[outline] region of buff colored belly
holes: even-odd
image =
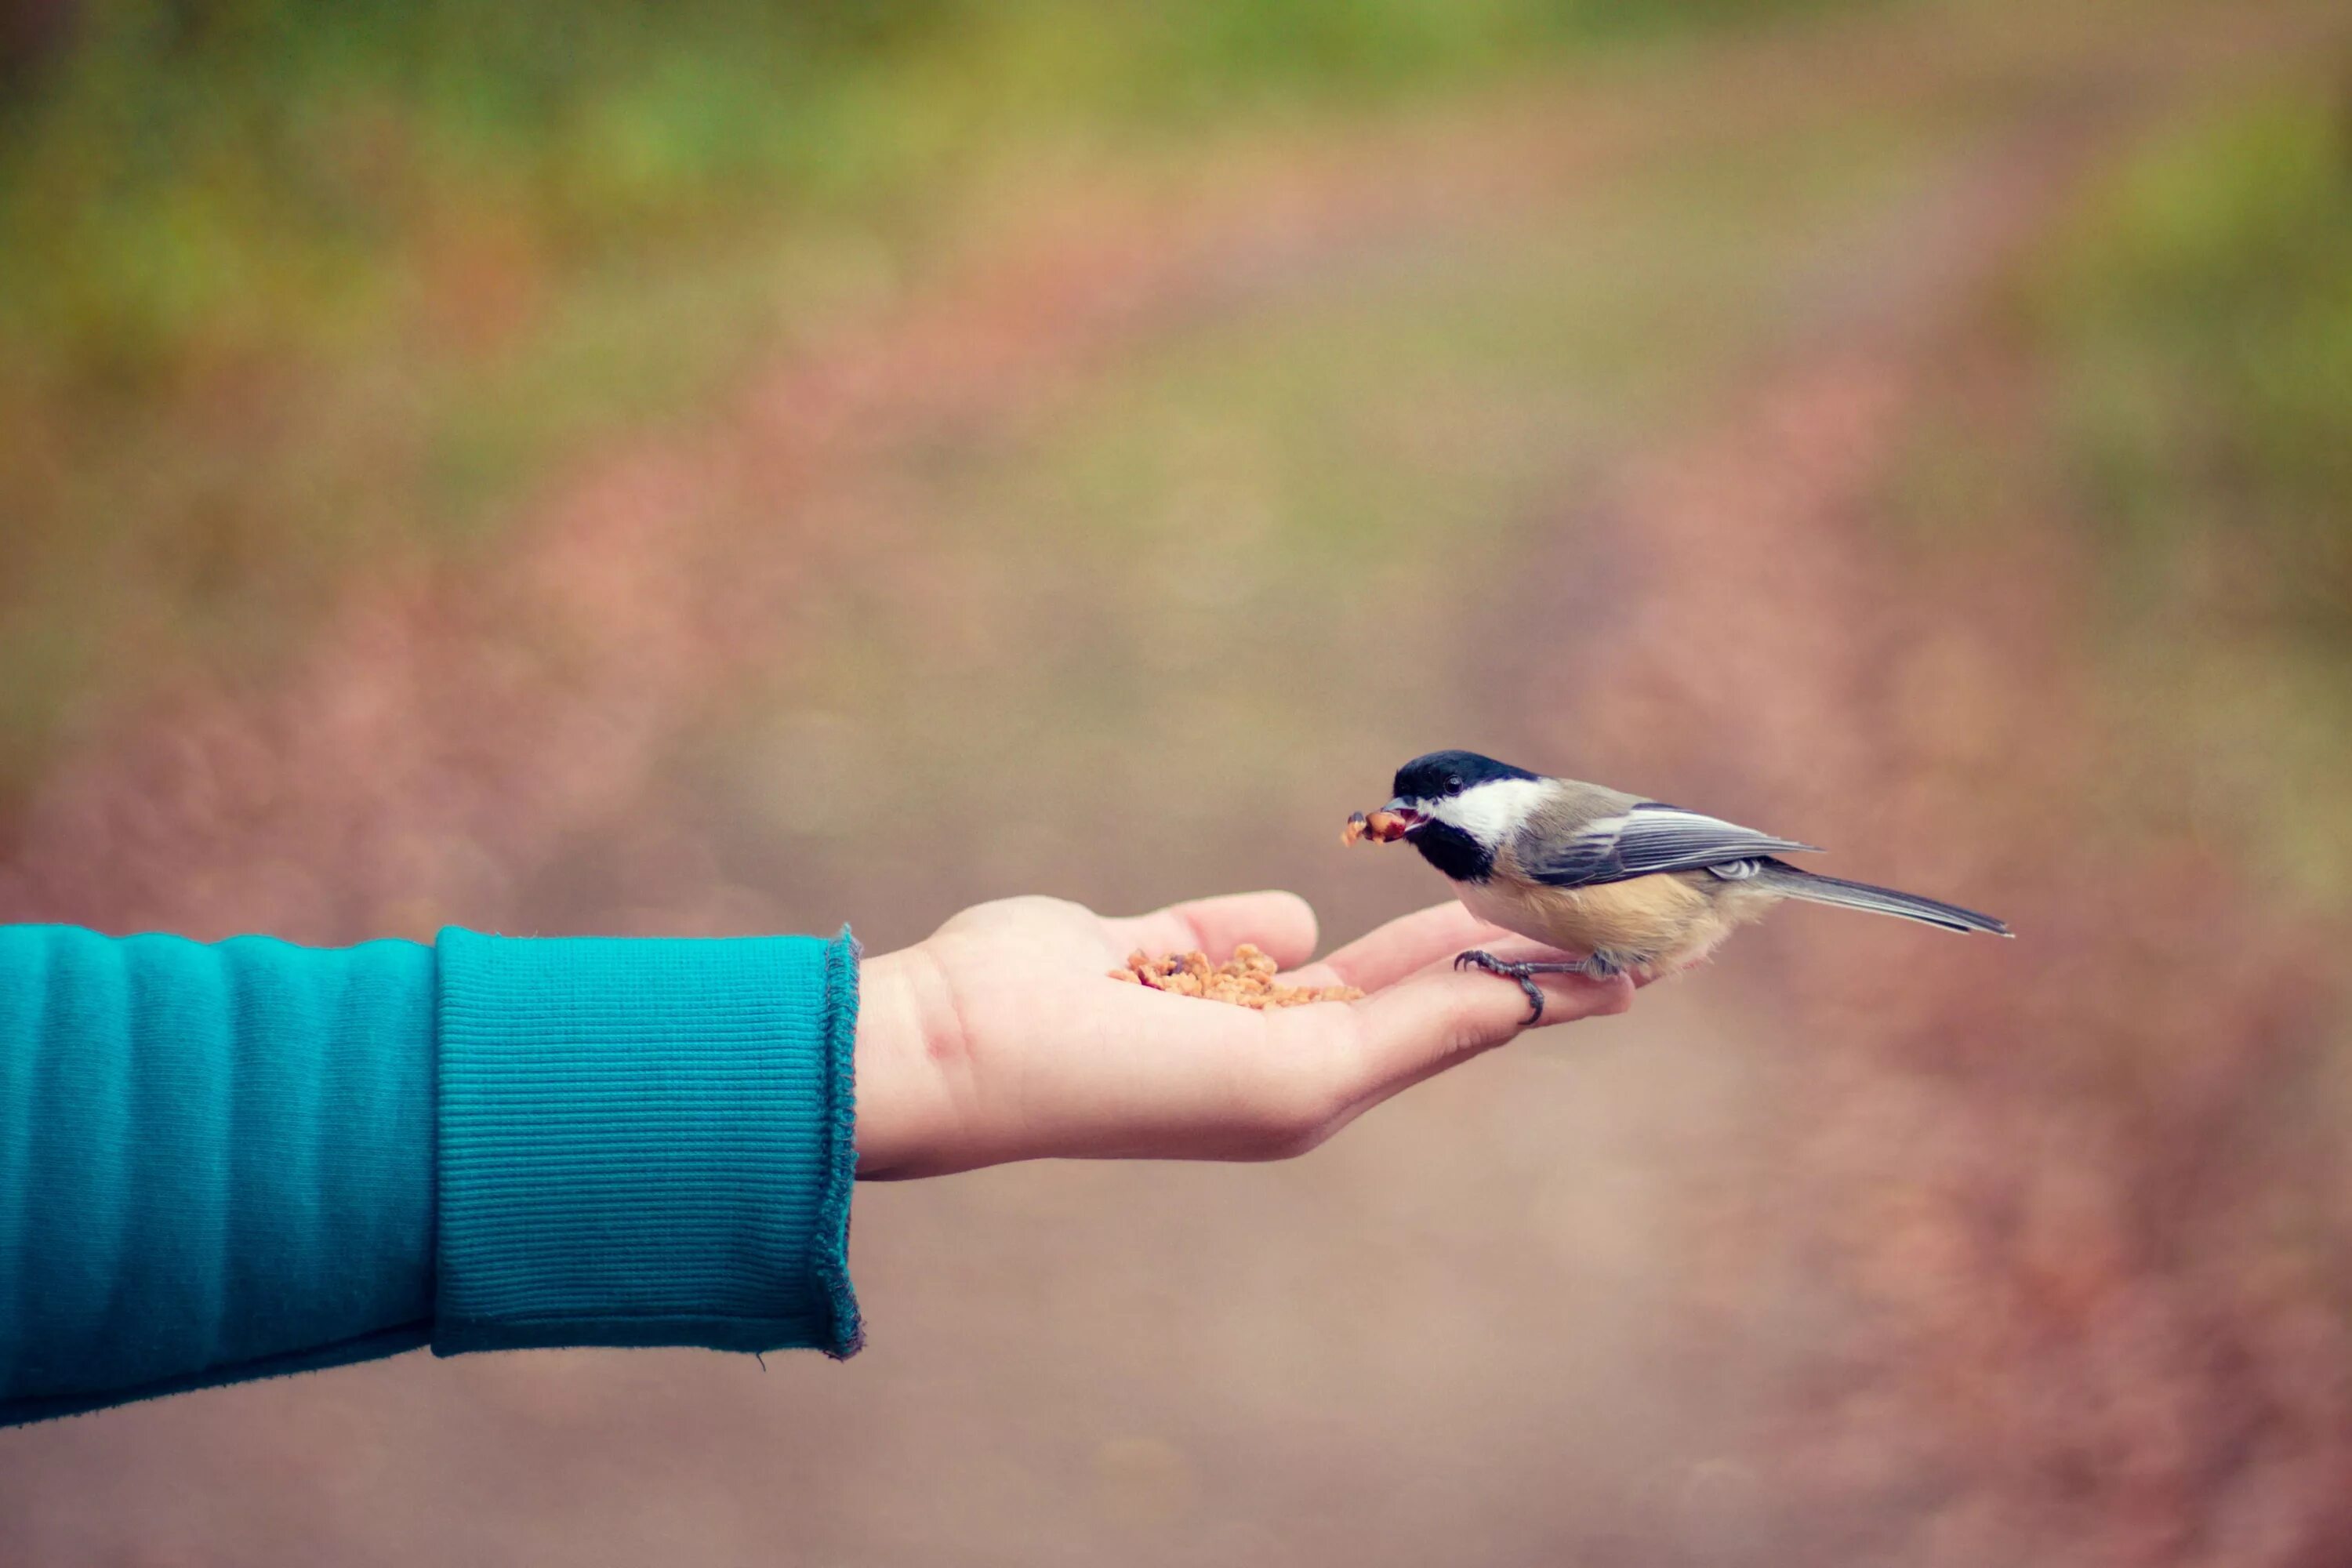
[[[1510,882],[1499,877],[1486,885],[1464,884],[1458,889],[1463,903],[1482,919],[1545,944],[1575,953],[1604,952],[1620,961],[1665,971],[1702,959],[1735,928],[1776,901],[1743,887],[1703,888],[1685,874],[1665,874],[1572,890]]]

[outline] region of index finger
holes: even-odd
[[[1623,1012],[1631,1006],[1635,988],[1630,977],[1621,974],[1603,979],[1580,974],[1546,973],[1535,978],[1545,1002],[1540,1023],[1529,1025],[1526,994],[1508,980],[1475,970],[1457,971],[1449,963],[1433,966],[1352,1005],[1360,1022],[1356,1058],[1349,1067],[1358,1104],[1371,1104],[1436,1073],[1512,1039],[1525,1030]]]

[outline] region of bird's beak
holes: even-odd
[[[1426,816],[1420,808],[1417,802],[1401,796],[1391,799],[1381,809],[1402,819],[1405,829],[1409,831],[1422,825],[1426,819]]]

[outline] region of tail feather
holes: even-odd
[[[1979,931],[2006,936],[2013,935],[2005,922],[1992,917],[1942,901],[1886,888],[1808,872],[1776,859],[1764,858],[1756,882],[1789,898],[1896,916],[1960,932]]]

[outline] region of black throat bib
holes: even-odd
[[[1449,824],[1432,819],[1416,826],[1407,837],[1423,857],[1444,875],[1454,881],[1485,882],[1492,873],[1494,855],[1468,833]]]

